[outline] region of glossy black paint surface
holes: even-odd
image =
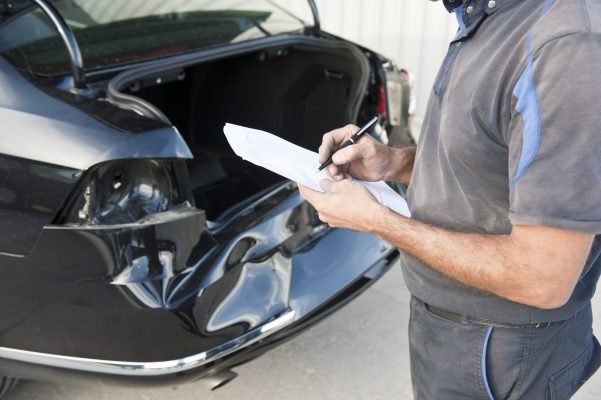
[[[24,255],[29,253],[44,226],[52,222],[58,210],[74,187],[80,175],[80,171],[55,165],[47,164],[0,154],[0,253],[8,253],[14,255]]]
[[[205,366],[200,367],[181,373],[174,373],[151,377],[128,377],[113,375],[102,375],[79,370],[56,368],[10,360],[1,360],[0,365],[0,374],[18,376],[24,379],[36,379],[52,381],[66,381],[78,385],[85,381],[95,384],[102,383],[114,385],[133,386],[159,386],[180,384],[212,376],[220,371],[227,370],[250,361],[299,334],[321,320],[327,317],[357,297],[388,271],[398,258],[398,252],[392,252],[385,258],[367,270],[367,273],[327,302],[292,325],[263,340],[248,347],[232,355],[227,356]]]
[[[81,172],[95,169],[99,164],[134,159],[184,159],[193,156],[177,128],[143,116],[135,98],[118,108],[106,99],[101,78],[86,93],[65,92],[71,85],[68,76],[55,87],[25,77],[0,57],[0,118],[4,125],[0,133],[0,218],[11,213],[20,219],[11,226],[0,227],[0,240],[15,247],[14,238],[28,238],[27,253],[23,258],[0,253],[0,349],[15,349],[53,355],[130,362],[157,362],[195,355],[235,340],[293,309],[295,323],[244,349],[182,373],[167,372],[150,380],[154,382],[190,379],[247,361],[327,315],[364,290],[388,268],[396,250],[373,235],[326,228],[318,219],[313,209],[301,199],[293,183],[285,183],[245,200],[235,199],[236,207],[208,222],[204,212],[187,204],[126,224],[98,225],[76,222],[70,225],[49,225],[67,198],[86,194],[75,186]],[[326,55],[342,49],[363,58],[362,53],[351,44],[302,36],[248,42],[226,49],[229,58],[242,48],[277,52],[284,41],[319,47]],[[60,379],[66,370],[0,359],[0,375]],[[155,81],[171,71],[163,69],[169,64],[156,62],[146,78]],[[194,54],[181,58],[179,68],[205,61]],[[43,196],[35,201],[14,200],[14,195],[23,196],[25,191]],[[218,48],[209,51],[214,59],[226,57]],[[35,221],[29,217],[42,209],[44,218]],[[125,80],[131,72],[137,77],[143,68],[121,74]],[[187,172],[176,174],[183,183],[188,181]],[[356,89],[359,100],[367,77]],[[112,71],[99,71],[99,76],[111,77]],[[356,117],[360,100],[350,114]],[[30,172],[43,165],[43,173]]]
[[[137,226],[87,228],[83,229],[47,227],[30,256],[25,259],[0,258],[3,274],[12,278],[0,280],[0,342],[3,347],[70,356],[123,361],[159,361],[175,359],[202,352],[233,338],[273,318],[287,308],[297,311],[299,320],[317,310],[363,275],[368,269],[392,252],[391,247],[373,236],[341,230],[327,230],[317,219],[313,210],[299,197],[294,184],[287,184],[267,194],[219,225],[207,228],[203,213],[188,207],[156,216],[156,220]]]
[[[87,114],[95,119],[109,128],[129,133],[137,134],[156,130],[172,128],[171,126],[157,120],[144,117],[132,111],[121,109],[106,101],[98,101],[88,97],[71,93],[48,84],[44,82],[40,82],[37,87],[43,91],[48,95],[57,99]]]
[[[126,158],[188,158],[193,157],[187,145],[174,127],[165,127],[135,134],[128,130],[127,122],[117,127],[110,121],[99,122],[98,116],[92,116],[83,111],[75,104],[69,104],[45,93],[22,75],[0,56],[0,119],[3,125],[0,131],[0,154],[81,170],[85,170],[101,162]],[[103,104],[98,108],[102,109],[107,106]]]

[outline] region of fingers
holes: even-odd
[[[307,187],[300,184],[297,184],[299,189],[299,191],[302,197],[311,203],[315,202],[317,199],[321,194],[321,193],[312,189]]]
[[[346,179],[350,179],[351,175],[349,173],[349,167],[350,166],[346,165],[339,166],[334,163],[332,163],[327,167],[327,171],[329,175],[332,179],[336,181],[340,181]]]
[[[335,151],[336,143],[334,138],[329,132],[325,134],[322,139],[322,142],[318,150],[319,154],[319,163],[321,164],[327,161],[331,154]]]
[[[333,163],[332,163],[327,167],[327,171],[329,175],[333,179],[337,181],[339,181],[345,178],[345,175],[340,167]]]
[[[338,147],[354,134],[359,128],[352,124],[332,131],[327,133],[323,136],[322,143],[319,148],[319,162],[323,163],[336,151]]]
[[[334,153],[332,160],[334,165],[341,166],[346,165],[358,160],[364,160],[376,155],[378,145],[376,141],[370,138],[366,138],[351,146],[349,146]]]
[[[333,192],[334,190],[335,182],[331,180],[327,179],[324,179],[320,181],[321,187],[327,192]]]
[[[352,178],[346,178],[341,181],[335,181],[327,179],[320,180],[320,185],[324,190],[326,194],[333,193],[337,193],[341,191],[349,190],[350,188],[354,188],[355,183]]]
[[[310,202],[312,202],[319,199],[324,193],[319,192],[314,190],[310,188],[297,183],[301,196]],[[334,187],[335,189],[336,182],[328,179],[322,179],[320,183],[325,192],[335,192]]]
[[[332,161],[334,165],[340,166],[352,163],[353,161],[358,160],[364,158],[363,154],[365,150],[365,146],[361,144],[357,143],[357,144],[350,146],[336,152],[332,157]]]

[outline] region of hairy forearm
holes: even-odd
[[[372,220],[370,230],[385,240],[416,257],[432,268],[466,285],[483,290],[513,301],[541,308],[555,308],[564,304],[571,294],[586,259],[593,238],[585,234],[570,233],[564,238],[564,232],[552,229],[548,235],[546,228],[521,228],[509,235],[491,235],[454,232],[400,216],[383,206]],[[564,241],[560,249],[553,245],[558,240]],[[544,229],[544,235],[537,234],[537,229]]]

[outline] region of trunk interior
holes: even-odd
[[[175,72],[176,79],[166,82],[149,79],[134,82],[124,92],[142,98],[160,109],[178,129],[187,142],[195,158],[188,163],[194,196],[198,207],[205,210],[209,219],[215,220],[223,211],[284,179],[274,174],[240,159],[230,148],[222,131],[226,122],[268,131],[299,145],[316,151],[325,132],[355,121],[357,117],[358,103],[363,101],[368,72],[364,57],[348,49],[324,50],[299,46],[266,50],[199,64]]]

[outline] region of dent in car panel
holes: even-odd
[[[232,214],[231,218],[209,228],[202,212],[185,206],[149,217],[137,223],[119,226],[47,227],[28,260],[1,259],[5,271],[14,277],[9,286],[0,280],[0,290],[22,307],[12,307],[0,324],[0,341],[4,347],[57,355],[136,362],[171,360],[210,350],[276,318],[287,310],[293,310],[296,320],[304,318],[352,283],[390,252],[391,248],[374,236],[355,232],[324,229],[311,207],[301,199],[294,184],[286,183]],[[336,254],[330,250],[339,247],[343,243],[356,251]],[[34,326],[39,334],[35,339],[27,334]],[[41,254],[53,256],[40,259]]]
[[[265,261],[257,263],[247,263],[242,267],[242,271],[234,287],[228,296],[223,299],[211,316],[207,324],[206,332],[215,332],[233,325],[243,324],[251,329],[260,325],[272,318],[282,313],[288,309],[292,265],[290,258],[284,257],[281,253],[277,253]]]

